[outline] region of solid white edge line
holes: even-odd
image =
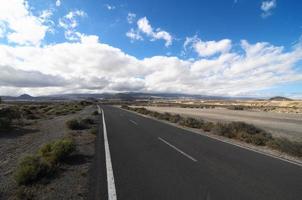
[[[131,122],[136,125],[138,125],[137,122],[136,122],[132,120],[128,120]]]
[[[172,148],[177,151],[191,160],[195,162],[197,162],[197,160],[191,156],[187,154],[178,148],[168,142],[160,137],[158,137],[158,139]]]
[[[107,134],[105,119],[105,117],[103,109],[102,109],[103,127],[104,140],[105,150],[106,165],[107,179],[108,195],[108,199],[111,200],[116,200],[117,198],[117,197],[114,178],[112,165],[110,151]],[[101,109],[99,106],[98,107],[99,113]]]

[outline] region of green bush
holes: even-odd
[[[50,143],[49,143],[43,146],[39,149],[38,154],[41,156],[48,162],[52,165],[54,165],[61,161],[71,154],[71,153],[75,151],[75,143],[70,139],[63,139]]]
[[[302,157],[302,143],[300,142],[294,142],[289,140],[285,138],[274,138],[274,139],[269,141],[266,145],[272,148],[288,154],[295,156]]]
[[[34,155],[30,155],[23,158],[18,166],[14,175],[14,177],[18,185],[24,185],[32,183],[48,175],[52,172],[51,166],[39,156]]]

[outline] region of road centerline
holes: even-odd
[[[105,147],[106,168],[107,176],[108,197],[108,200],[117,200],[117,197],[115,183],[114,178],[112,165],[110,151],[108,140],[106,125],[105,120],[104,110],[102,109],[103,128],[104,139]],[[100,108],[98,105],[98,110],[100,113]]]
[[[132,120],[128,120],[131,122],[136,125],[138,125],[138,123]]]
[[[160,137],[157,138],[162,142],[166,144],[183,155],[191,160],[195,162],[197,162],[197,160],[193,157],[189,155],[175,146],[171,144],[165,140]]]

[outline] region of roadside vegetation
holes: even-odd
[[[210,132],[217,135],[229,138],[238,140],[255,145],[262,146],[267,146],[271,148],[288,154],[293,156],[302,157],[302,143],[294,142],[284,138],[275,138],[269,133],[253,125],[242,122],[220,123],[216,123],[205,121],[201,119],[197,119],[188,117],[183,117],[177,114],[176,115],[168,113],[161,113],[154,111],[150,111],[143,107],[130,107],[126,105],[122,105],[120,108],[133,111],[144,115],[148,115],[155,118],[162,120],[168,121],[172,123],[176,123],[182,126],[192,128],[198,129],[202,129],[203,131]]]
[[[47,119],[52,118],[58,116],[72,114],[81,111],[85,107],[92,104],[91,102],[85,101],[80,102],[58,103],[36,103],[22,104],[24,103],[16,104],[8,104],[4,107],[0,108],[0,130],[5,131],[10,131],[16,128],[33,123],[37,120],[42,119]]]
[[[80,130],[89,129],[94,125],[96,124],[95,120],[93,118],[87,117],[89,118],[81,119],[72,119],[66,122],[67,127],[72,130]]]
[[[87,191],[86,184],[87,179],[80,174],[88,174],[88,167],[92,162],[91,157],[94,151],[94,142],[97,131],[95,122],[97,118],[92,106],[84,110],[85,106],[90,106],[94,102],[86,101],[71,101],[69,102],[2,102],[0,105],[0,132],[2,157],[6,162],[2,166],[0,186],[1,190],[0,199],[40,199],[45,191],[50,191],[46,196],[55,196],[54,192],[49,190],[52,188],[62,187],[54,185],[57,182],[64,184],[65,179],[72,181],[73,186],[81,185],[86,187],[76,188],[72,190],[80,193],[85,196]],[[77,121],[82,130],[73,131],[64,128],[66,121],[79,117],[84,117]],[[77,192],[73,194],[66,194],[67,197],[76,196]],[[66,178],[63,176],[69,176],[70,174],[75,176]],[[75,182],[80,179],[82,182]],[[26,152],[25,157],[22,152]]]
[[[13,124],[14,121],[18,121],[21,117],[21,115],[17,107],[8,107],[0,110],[0,130],[7,130],[12,128]]]
[[[94,135],[96,135],[98,131],[97,126],[96,115],[97,117],[98,113],[99,112],[95,111],[90,115],[92,115],[91,117],[87,117],[83,119],[79,118],[77,118],[66,121],[66,125],[70,130],[77,131],[89,129],[89,132]]]
[[[33,155],[29,155],[22,158],[15,172],[14,176],[16,181],[18,185],[26,185],[34,183],[44,178],[51,177],[57,170],[59,165],[72,153],[76,150],[74,140],[66,138],[59,140],[44,145]]]

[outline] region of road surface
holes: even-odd
[[[108,199],[108,190],[110,196],[119,200],[204,200],[226,199],[285,200],[298,200],[302,198],[302,167],[277,159],[197,134],[122,110],[118,108],[107,106],[102,106],[104,113],[111,161],[112,173],[108,175],[108,156],[106,152],[103,127],[100,123],[100,130],[97,141],[95,167],[92,171],[93,179],[91,186],[91,199]],[[112,186],[112,178],[114,178],[114,190],[107,188]]]
[[[215,122],[221,121],[226,122],[237,121],[241,121],[252,124],[256,126],[264,129],[278,137],[285,137],[290,139],[294,141],[302,141],[302,114],[286,113],[278,113],[258,111],[259,112],[251,111],[246,111],[223,109],[202,109],[190,108],[168,107],[158,107],[150,106],[145,108],[149,110],[160,112],[167,112],[191,117],[198,118]]]

